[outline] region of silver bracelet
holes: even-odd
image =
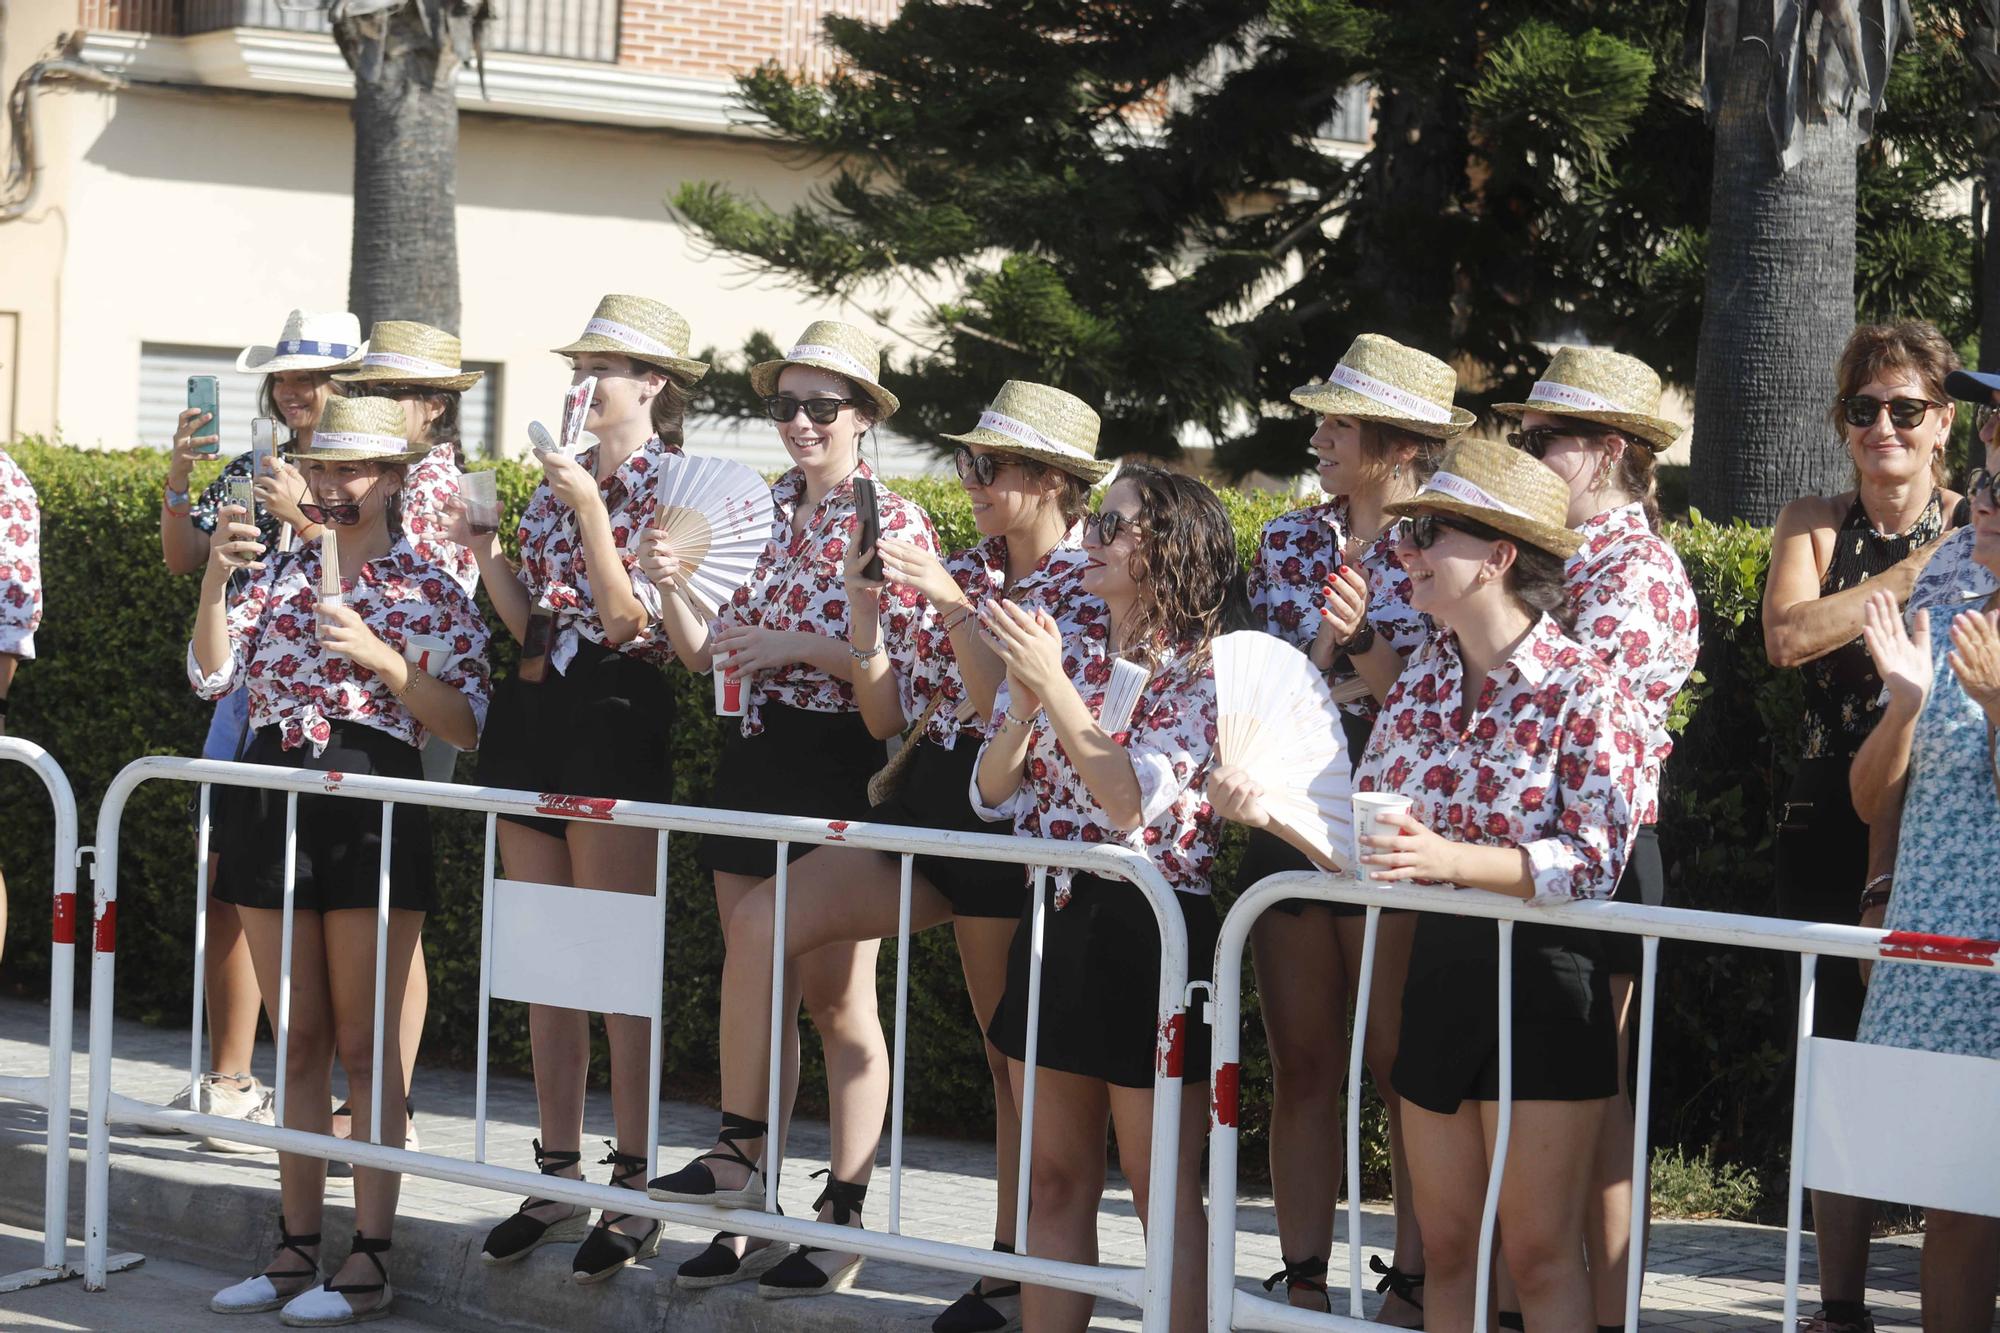
[[[1004,731],[1012,727],[1021,726],[1019,727],[1031,726],[1035,720],[1034,716],[1023,718],[1016,716],[1009,708],[1004,712],[997,731]]]
[[[873,648],[865,650],[858,649],[850,641],[848,648],[851,658],[857,663],[865,665],[883,652],[885,645],[880,642]]]

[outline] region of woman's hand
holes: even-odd
[[[873,548],[864,549],[857,540],[850,540],[846,543],[842,569],[843,581],[851,607],[867,606],[879,607],[879,594],[887,583],[887,563],[884,561],[884,578],[872,578],[864,575],[863,568],[875,553]]]
[[[175,491],[187,491],[193,466],[196,461],[214,456],[210,453],[199,452],[219,443],[219,434],[196,435],[196,431],[213,420],[213,414],[190,407],[180,413],[172,442],[167,481]]]
[[[298,508],[307,496],[307,489],[302,475],[297,468],[280,456],[273,455],[269,460],[269,471],[254,476],[254,487],[259,502],[277,521],[291,525],[296,532],[310,525]]]
[[[1953,617],[1949,631],[1953,647],[1947,658],[1950,667],[1966,694],[1981,707],[1991,722],[2000,717],[2000,613],[1988,611],[1968,611]]]
[[[1038,608],[1031,612],[1005,599],[988,599],[981,605],[980,616],[987,643],[1006,665],[1013,702],[1009,708],[1024,716],[1028,700],[1043,701],[1068,683],[1062,660],[1062,637],[1058,625],[1046,612]]]
[[[1315,638],[1325,638],[1329,647],[1336,648],[1353,639],[1360,631],[1365,620],[1369,599],[1369,585],[1365,574],[1355,566],[1342,564],[1334,574],[1329,576],[1324,585],[1325,604]]]
[[[890,582],[915,589],[940,612],[966,602],[965,594],[935,554],[910,542],[884,537],[879,544],[885,577]]]
[[[1268,828],[1270,818],[1264,805],[1262,787],[1241,768],[1231,765],[1221,765],[1211,772],[1205,789],[1208,801],[1215,812],[1224,819],[1254,830]]]
[[[217,524],[209,549],[209,573],[224,581],[238,568],[260,573],[264,567],[260,559],[265,550],[255,526],[245,521],[246,514],[242,506],[223,505],[218,509]]]
[[[800,660],[793,632],[773,630],[761,626],[725,623],[715,631],[712,641],[715,662],[739,679],[757,671],[774,670]]]
[[[665,590],[678,590],[682,579],[682,562],[673,547],[667,533],[658,528],[648,527],[641,535],[638,562],[641,571],[655,586]]]
[[[547,480],[554,495],[572,510],[582,511],[592,506],[603,509],[602,497],[594,477],[572,458],[559,452],[546,452],[539,455]]]
[[[1377,868],[1368,874],[1369,879],[1395,881],[1414,880],[1457,884],[1462,877],[1459,868],[1459,852],[1462,845],[1442,837],[1406,811],[1378,813],[1375,817],[1376,827],[1389,822],[1401,831],[1391,835],[1375,834],[1358,838],[1363,865]]]
[[[1895,594],[1880,590],[1869,597],[1864,605],[1863,638],[1889,696],[1890,704],[1913,713],[1921,711],[1932,687],[1934,670],[1927,610],[1915,612],[1910,630],[1906,632]]]
[[[386,679],[392,686],[397,682],[396,667],[403,662],[402,656],[373,633],[356,611],[342,603],[322,601],[315,605],[319,640],[325,649]]]

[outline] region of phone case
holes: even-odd
[[[593,400],[597,381],[596,376],[589,376],[568,391],[559,445],[565,452],[574,454],[580,446],[588,411]]]
[[[277,447],[277,421],[273,418],[260,416],[252,420],[251,431],[252,477],[267,475],[269,461],[275,460]]]
[[[220,436],[219,389],[217,376],[195,375],[187,378],[187,407],[210,413],[210,420],[198,429],[199,434]],[[220,449],[219,442],[200,447],[196,452],[206,455],[216,455]]]
[[[526,627],[518,671],[519,678],[530,684],[540,684],[546,679],[548,666],[547,655],[552,632],[553,614],[547,607],[536,606],[532,610]]]
[[[257,520],[257,505],[253,481],[243,478],[232,478],[227,484],[227,494],[229,503],[241,506],[245,511],[246,517],[244,521],[254,524]]]
[[[864,477],[856,479],[853,484],[855,505],[859,516],[859,524],[856,538],[862,549],[872,550],[878,546],[880,534],[880,518],[875,485],[872,480]],[[862,577],[872,580],[881,580],[884,576],[880,553],[877,549],[861,569]]]

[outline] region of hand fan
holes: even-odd
[[[583,447],[584,424],[595,393],[598,377],[588,376],[570,388],[566,396],[560,443],[563,450],[572,454]]]
[[[665,534],[679,563],[678,583],[685,594],[702,614],[713,617],[753,577],[757,561],[771,539],[774,511],[769,487],[755,471],[741,462],[722,458],[682,454],[669,457],[658,478],[653,526]]]
[[[1098,713],[1099,726],[1107,733],[1114,736],[1129,729],[1132,716],[1151,675],[1149,667],[1125,658],[1113,659],[1110,679]]]
[[[343,592],[339,564],[338,540],[337,529],[330,524],[323,525],[320,540],[320,602],[336,605],[341,604]],[[324,638],[323,626],[315,624],[315,637]]]
[[[1303,836],[1327,861],[1346,868],[1351,849],[1350,758],[1344,751],[1339,711],[1319,671],[1303,653],[1271,635],[1256,630],[1220,635],[1212,645],[1218,708],[1216,761],[1243,769],[1264,790],[1264,806],[1275,821]]]

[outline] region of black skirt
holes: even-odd
[[[376,801],[301,795],[298,801],[294,909],[321,912],[378,908],[382,804]],[[242,907],[282,909],[283,899],[286,792],[258,788],[217,787],[214,798],[221,857],[214,897]],[[308,745],[287,752],[281,744],[279,727],[265,727],[254,732],[243,754],[244,762],[315,771],[416,779],[423,777],[418,750],[381,730],[352,722],[334,721],[329,745],[316,757]],[[395,810],[392,831],[390,905],[396,909],[429,912],[435,907],[431,833],[427,807],[400,803]]]
[[[1655,825],[1642,825],[1637,832],[1634,843],[1613,894],[1613,901],[1658,906],[1664,901],[1664,868]],[[1643,936],[1604,932],[1601,936],[1600,949],[1608,972],[1615,976],[1637,976],[1643,968]]]
[[[1305,854],[1277,835],[1259,829],[1248,833],[1245,851],[1238,865],[1237,888],[1238,894],[1269,875],[1291,871],[1311,871],[1319,869]],[[1351,769],[1357,769],[1372,733],[1373,721],[1342,710],[1341,721]],[[1326,911],[1337,917],[1358,917],[1365,914],[1365,907],[1355,904],[1299,898],[1280,900],[1272,909],[1297,917],[1309,909]],[[1387,913],[1402,909],[1384,909]]]
[[[868,817],[867,782],[885,761],[884,744],[872,737],[858,712],[816,712],[765,701],[761,706],[762,734],[747,739],[740,734],[741,718],[721,717],[722,748],[711,806],[716,809],[808,817],[817,819],[859,821]],[[765,878],[776,871],[775,844],[771,841],[705,835],[699,857],[703,869]],[[794,860],[815,849],[816,843],[791,843],[788,856]]]
[[[1497,1014],[1498,922],[1424,912],[1417,926],[1403,1000],[1401,1039],[1391,1079],[1399,1095],[1437,1114],[1454,1114],[1464,1100],[1493,1101],[1499,1098],[1499,1047]],[[1608,1098],[1617,1091],[1616,1032],[1610,1005],[1608,975],[1593,931],[1517,923],[1514,932],[1513,989],[1513,1097],[1517,1100],[1575,1101]]]
[[[1779,816],[1775,847],[1776,915],[1790,920],[1853,925],[1858,921],[1857,904],[1868,874],[1868,827],[1854,811],[1849,786],[1850,759],[1837,757],[1803,761]],[[1851,1041],[1856,1033],[1866,994],[1856,959],[1822,956],[1815,971],[1814,1035]],[[1796,1006],[1798,954],[1785,953],[1790,994]]]
[[[955,747],[948,749],[927,738],[913,742],[917,745],[896,795],[867,813],[870,821],[902,826],[994,834],[1011,833],[1010,824],[988,822],[973,811],[969,791],[980,745],[978,732],[961,732]],[[1028,869],[1020,863],[992,862],[935,855],[917,855],[912,868],[949,900],[955,917],[1014,919],[1021,916],[1027,895]]]
[[[664,803],[672,800],[673,774],[671,740],[676,706],[670,680],[659,667],[583,639],[565,672],[550,671],[539,685],[513,677],[498,686],[482,739],[475,781],[481,785],[524,791]],[[562,839],[569,821],[531,816],[506,815],[501,818]]]
[[[1055,875],[1048,876],[1037,1065],[1126,1087],[1152,1088],[1158,1039],[1159,935],[1155,917],[1142,891],[1129,883],[1076,873],[1066,905],[1055,909]],[[1024,907],[1009,954],[1005,992],[987,1032],[995,1047],[1014,1060],[1025,1060],[1033,901]],[[1189,981],[1211,979],[1219,923],[1209,894],[1174,893],[1187,927]],[[1210,1032],[1196,1012],[1185,1023],[1183,1082],[1204,1083],[1209,1079]]]

